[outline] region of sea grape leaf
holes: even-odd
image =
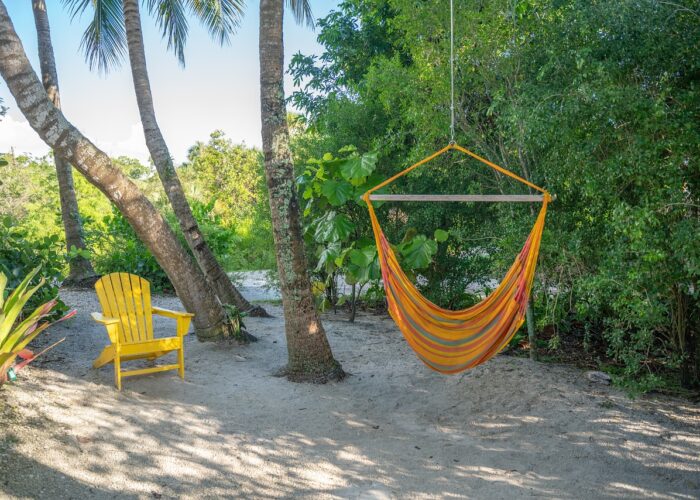
[[[348,217],[343,214],[337,214],[333,211],[329,211],[323,216],[316,220],[316,229],[314,235],[314,239],[319,242],[332,242],[344,240],[354,231],[355,227]]]
[[[329,273],[333,271],[335,266],[336,260],[340,254],[340,242],[333,242],[322,248],[318,258],[318,263],[315,270],[318,272],[324,269]]]
[[[352,186],[345,182],[340,182],[333,180],[325,180],[321,186],[321,192],[328,200],[331,205],[336,206],[342,205],[352,197]]]
[[[347,271],[345,275],[346,282],[351,285],[361,282],[365,282],[373,279],[377,279],[381,276],[376,248],[373,244],[364,248],[352,250],[349,254],[350,262],[347,266]]]
[[[340,168],[342,177],[349,181],[357,181],[362,180],[372,173],[376,167],[378,157],[376,152],[371,152],[358,156],[354,156],[349,158],[344,161]]]
[[[430,264],[432,257],[437,251],[437,243],[433,240],[428,238],[424,235],[418,235],[410,241],[400,245],[400,252],[403,257],[403,261],[406,267],[413,269],[420,269],[424,268]]]
[[[376,249],[374,246],[370,246],[364,248],[352,250],[349,255],[352,263],[358,266],[369,266],[374,259],[376,255]]]
[[[435,241],[439,243],[444,242],[448,239],[449,234],[447,231],[440,229],[436,229],[434,233],[434,237]]]

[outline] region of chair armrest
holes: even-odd
[[[153,314],[175,319],[182,318],[190,318],[195,317],[193,313],[184,312],[180,311],[174,311],[157,307],[152,307],[152,312]]]
[[[158,315],[178,320],[177,321],[177,335],[181,338],[188,334],[191,320],[195,315],[191,313],[179,311],[174,311],[156,307],[152,307],[152,314]]]
[[[107,317],[103,316],[103,314],[95,312],[94,311],[91,315],[93,319],[97,322],[106,326],[120,323],[120,320],[116,318]]]
[[[102,316],[104,315],[100,313],[94,312],[91,315],[94,320],[99,323],[104,325],[106,329],[111,342],[119,349],[119,338],[118,325],[120,324],[120,320],[115,318]]]

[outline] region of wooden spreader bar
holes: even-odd
[[[448,194],[444,195],[422,194],[370,194],[368,198],[372,201],[419,201],[442,202],[542,202],[544,199],[544,195],[452,195]]]

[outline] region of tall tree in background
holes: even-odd
[[[66,246],[68,251],[72,249],[82,250],[86,248],[83,237],[82,227],[73,180],[71,165],[54,152],[54,160],[58,182],[62,221],[64,229]],[[61,109],[58,80],[46,3],[44,0],[31,0],[37,34],[39,56],[43,85],[49,98],[56,108]],[[95,273],[89,260],[79,254],[69,258],[69,274],[66,282],[73,284],[79,284],[94,279]]]
[[[106,0],[94,4],[94,20],[84,35],[83,42],[91,67],[96,65],[104,70],[122,58],[124,40],[127,46],[133,82],[147,146],[165,191],[187,242],[200,267],[222,303],[235,305],[239,309],[255,316],[268,316],[263,307],[251,305],[236,288],[214,255],[206,241],[188,203],[167,145],[157,122],[147,67],[140,15],[139,0],[121,0]],[[204,22],[211,33],[223,43],[238,25],[243,4],[238,0],[220,0],[204,2],[191,1],[152,1],[148,4],[156,16],[158,22],[168,40],[168,46],[174,50],[180,61],[184,63],[184,47],[187,35],[186,6]],[[74,13],[82,10],[90,4],[82,0],[68,0]]]
[[[284,372],[290,380],[305,381],[322,381],[342,378],[344,374],[340,365],[334,358],[323,327],[318,315],[312,294],[302,234],[294,171],[290,147],[283,84],[284,61],[283,42],[283,24],[284,0],[260,0],[259,53],[260,65],[262,135],[266,177],[268,185],[276,253],[283,303],[288,354],[288,364]],[[299,0],[291,3],[298,20],[303,18],[310,19],[307,1]]]
[[[126,218],[147,247],[167,274],[186,309],[196,314],[194,320],[198,338],[203,339],[220,337],[227,329],[225,312],[200,270],[179,243],[177,238],[160,213],[130,180],[117,168],[113,166],[108,156],[100,150],[78,131],[49,100],[42,85],[30,64],[3,1],[0,0],[0,75],[5,81],[19,108],[31,126],[56,154],[70,163],[94,185],[108,197]]]

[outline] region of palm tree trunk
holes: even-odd
[[[345,375],[340,365],[334,358],[323,327],[317,313],[309,279],[301,226],[292,159],[290,149],[283,86],[283,0],[261,0],[259,42],[262,132],[263,147],[276,253],[283,303],[288,354],[288,364],[284,372],[293,381],[324,381],[330,378],[339,379]]]
[[[253,307],[242,295],[233,284],[211,251],[194,217],[179,180],[169,151],[156,119],[149,77],[147,69],[139,8],[139,0],[123,0],[123,9],[131,71],[146,143],[166,193],[188,244],[207,279],[212,285],[222,303],[235,305],[240,311],[247,311],[249,315],[268,316],[262,307]]]
[[[198,337],[203,340],[222,336],[226,330],[226,317],[223,309],[199,269],[179,243],[175,235],[160,213],[139,190],[136,185],[117,168],[113,166],[108,156],[96,147],[71,124],[49,99],[42,85],[32,68],[2,0],[0,0],[0,75],[5,81],[19,108],[31,126],[56,154],[70,163],[115,204],[167,274],[186,309],[196,314],[194,321]]]
[[[74,188],[71,165],[60,157],[54,151],[54,160],[56,169],[60,199],[62,220],[64,228],[66,245],[68,252],[73,248],[80,250],[86,249],[83,237],[81,218],[79,214],[76,194]],[[60,109],[60,99],[57,72],[52,44],[46,5],[44,0],[32,0],[32,5],[38,40],[38,49],[43,85],[49,98],[56,108]],[[78,284],[94,281],[96,275],[89,260],[79,255],[69,259],[69,274],[65,283]]]

